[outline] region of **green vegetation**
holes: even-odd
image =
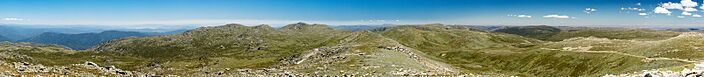
[[[549,40],[556,41],[560,41],[566,39],[578,37],[593,37],[604,38],[615,39],[636,40],[662,40],[674,37],[680,34],[681,33],[669,31],[654,30],[642,29],[628,29],[608,28],[606,29],[588,29],[570,30],[564,31],[548,39]]]
[[[83,50],[87,49],[104,42],[109,41],[113,39],[116,39],[128,37],[140,37],[147,36],[149,35],[137,32],[112,31],[103,31],[105,32],[97,33],[89,33],[75,34],[71,34],[55,33],[51,32],[43,33],[37,36],[24,39],[20,40],[17,41],[20,42],[30,42],[37,43],[50,44],[54,44],[66,46],[72,49],[79,50]]]
[[[283,58],[300,54],[304,51],[311,50],[322,46],[335,44],[346,35],[348,35],[348,31],[334,30],[320,24],[311,24],[299,23],[289,25],[279,30],[274,29],[266,25],[262,25],[251,27],[235,24],[229,24],[224,26],[200,28],[176,35],[162,36],[139,38],[131,38],[112,41],[106,44],[97,47],[91,50],[103,52],[109,52],[124,53],[127,55],[139,57],[149,60],[153,63],[162,63],[168,67],[187,69],[206,67],[247,68],[267,68],[282,65],[279,61]]]
[[[334,29],[322,24],[295,23],[276,29],[267,25],[249,26],[234,24],[212,27],[204,27],[178,34],[161,36],[135,37],[113,40],[90,49],[82,51],[67,50],[57,46],[19,43],[0,45],[0,59],[9,62],[27,62],[49,66],[64,66],[83,63],[87,61],[103,65],[112,65],[121,69],[159,75],[200,76],[219,75],[247,76],[252,74],[279,75],[285,75],[280,73],[303,75],[345,75],[370,76],[425,75],[436,76],[476,74],[481,75],[493,75],[504,76],[508,75],[548,77],[561,76],[601,76],[607,74],[619,74],[635,72],[642,70],[676,67],[691,66],[692,61],[701,60],[700,47],[704,47],[704,36],[700,33],[680,33],[668,31],[664,31],[633,29],[590,29],[562,30],[546,26],[534,26],[522,28],[509,28],[495,32],[486,31],[459,26],[448,26],[440,24],[410,25],[403,25],[380,28],[373,31],[362,30],[354,32]],[[604,30],[605,35],[596,35]]]
[[[547,40],[551,38],[552,36],[556,35],[561,32],[561,29],[554,27],[542,25],[540,26],[526,26],[514,27],[510,27],[502,29],[495,30],[495,32],[500,32],[504,33],[513,34],[519,35],[531,38],[534,38],[542,40]]]
[[[606,38],[612,39],[635,40],[662,40],[674,37],[681,33],[664,30],[635,29],[629,28],[567,28],[561,29],[556,27],[546,26],[517,26],[515,27],[510,27],[502,29],[494,30],[497,32],[520,35],[526,37],[549,41],[561,41],[567,39],[579,37],[589,37]]]
[[[599,76],[604,74],[623,73],[655,68],[682,65],[688,62],[672,61],[667,60],[663,61],[643,62],[643,58],[624,55],[613,54],[573,52],[541,49],[543,47],[543,42],[538,40],[512,35],[468,30],[464,29],[443,28],[443,26],[430,24],[423,26],[403,26],[390,29],[381,33],[388,37],[398,41],[402,44],[435,56],[442,58],[442,61],[458,67],[462,67],[466,72],[493,73],[497,73],[518,75],[525,76]],[[545,43],[549,47],[552,43]]]

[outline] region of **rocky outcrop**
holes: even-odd
[[[620,74],[618,75],[608,74],[601,77],[700,77],[704,76],[704,62],[696,64],[695,64],[693,68],[685,68],[681,70],[674,70],[658,69],[648,70],[644,70],[640,72],[636,72],[627,74]]]
[[[63,75],[67,71],[70,76],[165,76],[174,75],[190,77],[208,77],[231,76],[261,77],[272,76],[377,76],[381,77],[406,76],[499,76],[514,75],[537,76],[590,76],[624,72],[625,71],[667,67],[690,63],[670,60],[653,60],[649,62],[638,61],[646,56],[639,56],[617,55],[624,52],[590,52],[594,51],[602,51],[610,47],[624,46],[635,47],[629,44],[625,45],[613,43],[632,43],[628,40],[617,40],[594,38],[576,38],[565,40],[574,42],[552,42],[546,43],[542,41],[513,35],[474,30],[459,26],[447,26],[440,24],[394,26],[376,32],[368,31],[362,31],[352,32],[332,29],[326,25],[318,24],[295,23],[276,30],[267,25],[247,26],[236,24],[231,24],[215,27],[202,27],[182,34],[137,38],[131,38],[116,40],[83,52],[69,51],[58,48],[40,48],[30,45],[0,46],[0,59],[8,61],[7,65],[0,65],[0,75],[9,76],[34,75],[38,74],[42,76]],[[681,43],[664,44],[660,46],[639,46],[643,47],[663,47],[670,46],[685,47],[680,45],[702,47],[688,38],[682,38]],[[648,75],[662,75],[659,73],[652,73]],[[651,41],[643,44],[653,45]],[[680,52],[693,50],[677,50]],[[581,51],[579,52],[563,52],[565,51]],[[672,50],[685,48],[673,48]]]
[[[83,77],[90,76],[88,77],[103,76],[113,76],[130,77],[134,77],[141,76],[139,77],[157,76],[161,75],[148,74],[139,72],[122,70],[114,66],[99,66],[98,64],[91,62],[87,62],[83,64],[75,64],[64,66],[45,66],[40,64],[36,64],[25,62],[13,62],[7,63],[3,61],[0,65],[0,70],[5,72],[0,72],[0,76],[25,76],[29,75],[44,76],[74,76]],[[8,71],[12,69],[14,71]]]
[[[99,70],[101,73],[108,74],[116,75],[121,76],[141,76],[140,73],[129,71],[125,71],[115,67],[116,66],[99,66],[98,64],[91,62],[86,62],[83,64],[75,64],[75,66],[80,66],[89,69],[95,70]]]
[[[440,72],[446,74],[458,73],[453,68],[447,67],[443,65],[435,64],[438,62],[433,62],[428,59],[424,57],[422,57],[417,54],[410,49],[405,47],[400,46],[396,46],[394,47],[380,47],[378,48],[383,48],[389,50],[397,51],[406,54],[404,55],[408,55],[408,57],[426,66],[432,68],[434,72]],[[404,75],[405,72],[411,72],[413,71],[409,71],[400,69],[395,72],[397,72],[396,75]],[[417,73],[413,75],[433,75],[435,74],[431,73],[415,72]]]

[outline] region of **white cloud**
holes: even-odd
[[[671,15],[672,12],[671,12],[667,9],[663,7],[657,7],[654,9],[654,13],[663,14]]]
[[[665,3],[661,3],[660,6],[659,6],[654,9],[654,13],[660,14],[664,14],[671,15],[672,12],[668,10],[670,9],[674,9],[682,11],[681,15],[685,15],[683,16],[676,16],[679,18],[683,18],[686,16],[691,16],[695,14],[691,13],[692,12],[697,11],[699,10],[694,7],[697,7],[699,5],[698,3],[691,0],[681,0],[680,3],[675,3],[669,2]],[[704,9],[704,5],[703,7],[699,7],[703,9]]]
[[[644,16],[649,15],[646,13],[640,13],[637,15]]]
[[[688,12],[695,11],[699,11],[693,7],[699,6],[697,2],[693,2],[692,0],[681,0],[680,3],[675,3],[669,2],[660,4],[659,8],[660,7],[662,7],[666,9],[675,9],[684,11]],[[703,6],[702,8],[704,8]]]
[[[698,11],[698,10],[692,7],[687,7],[682,10],[683,11],[689,12],[694,11]]]
[[[635,9],[638,11],[647,11],[645,9],[637,8],[632,8]]]
[[[688,16],[692,15],[692,13],[686,12],[682,12],[682,15]]]
[[[682,6],[687,7],[694,7],[698,6],[698,3],[696,2],[691,1],[693,0],[681,0],[680,2]]]
[[[662,7],[663,7],[667,9],[684,9],[682,4],[678,3],[675,3],[670,2],[666,3],[663,3],[659,6]]]
[[[637,3],[634,5],[641,6],[641,3]]]
[[[386,20],[366,20],[366,22],[386,22]]]
[[[519,15],[516,17],[523,18],[532,18],[532,16],[528,15]]]
[[[697,18],[703,17],[702,16],[698,14],[694,14],[694,15],[691,16]]]
[[[510,14],[506,16],[514,17],[525,18],[532,18],[532,16],[528,15],[514,15]]]
[[[563,19],[572,18],[570,16],[562,15],[558,15],[555,14],[551,15],[547,15],[542,17],[545,18],[554,18]]]
[[[623,8],[622,6],[621,10],[630,11],[647,11],[645,9],[639,8],[631,8],[633,7]]]
[[[586,13],[591,13],[597,11],[596,9],[591,8],[587,8],[583,11]]]
[[[25,19],[15,18],[3,18],[3,20],[10,21],[21,21]]]

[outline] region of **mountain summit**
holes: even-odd
[[[677,67],[686,67],[702,59],[697,53],[698,44],[704,42],[696,38],[704,37],[701,33],[681,33],[677,36],[662,40],[652,39],[647,40],[592,37],[578,37],[557,41],[544,41],[531,37],[488,31],[462,26],[451,26],[440,24],[408,25],[399,25],[391,27],[383,27],[374,31],[361,30],[355,31],[337,30],[321,24],[294,23],[278,29],[271,28],[267,25],[247,26],[236,24],[230,24],[212,27],[202,27],[179,34],[159,36],[136,37],[113,40],[83,51],[66,50],[59,47],[36,45],[21,43],[1,44],[4,48],[0,48],[0,56],[5,62],[0,67],[18,71],[8,73],[21,75],[35,73],[54,75],[60,74],[65,75],[87,76],[96,75],[119,76],[149,76],[153,75],[164,76],[600,76],[610,74],[625,74],[644,70]],[[61,70],[73,72],[42,72],[41,69],[56,69],[67,68]],[[619,29],[624,31],[613,30],[613,32],[632,32],[627,29]],[[530,27],[520,29],[535,30]],[[107,34],[120,32],[102,32]],[[21,68],[19,67],[38,67],[36,68]]]

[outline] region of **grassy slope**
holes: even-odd
[[[701,60],[703,53],[699,53],[704,46],[704,40],[704,36],[700,33],[692,32],[684,33],[676,37],[669,38],[669,39],[649,41],[643,40],[625,40],[619,39],[597,38],[593,37],[589,38],[574,38],[559,42],[549,43],[544,46],[548,48],[559,49],[566,47],[592,47],[588,50],[593,51],[612,51],[619,52],[636,55],[648,57],[656,57],[675,58],[691,60]]]
[[[514,27],[510,27],[502,29],[495,30],[495,32],[499,32],[504,33],[520,35],[525,37],[538,39],[548,41],[561,41],[567,39],[581,37],[593,37],[614,39],[631,40],[662,40],[674,37],[681,33],[671,31],[663,30],[636,29],[628,28],[573,28],[569,27],[565,28],[560,28],[549,26],[516,26]]]
[[[419,54],[431,62],[441,66],[445,63],[458,68],[464,73],[501,74],[528,76],[598,76],[606,74],[615,74],[656,68],[677,66],[686,64],[685,62],[665,60],[659,60],[644,62],[642,58],[618,54],[600,53],[589,53],[541,49],[546,48],[558,49],[564,47],[580,46],[577,44],[600,45],[598,42],[576,42],[576,40],[553,43],[546,43],[539,40],[513,35],[475,30],[438,24],[418,25],[412,25],[393,27],[374,33],[363,31],[354,33],[346,31],[335,30],[323,25],[298,23],[289,25],[280,29],[274,29],[264,25],[251,27],[233,24],[223,26],[202,28],[175,35],[122,39],[113,41],[84,52],[77,52],[54,47],[26,48],[19,48],[15,46],[0,47],[3,54],[16,54],[30,56],[31,60],[20,58],[2,58],[6,61],[31,61],[36,64],[53,65],[77,64],[86,61],[92,61],[99,64],[112,65],[128,70],[139,70],[150,71],[143,68],[151,68],[150,64],[159,64],[166,68],[191,70],[208,67],[219,68],[265,68],[281,66],[288,66],[279,61],[289,57],[303,55],[316,48],[331,49],[341,49],[340,53],[329,53],[339,51],[324,51],[333,55],[314,58],[306,62],[309,66],[293,65],[291,69],[305,71],[316,71],[311,67],[326,66],[333,66],[330,72],[354,70],[358,72],[371,71],[393,71],[392,67],[386,67],[378,69],[360,69],[362,65],[398,65],[402,68],[432,69],[418,62],[398,63],[413,61],[403,54],[384,49],[379,47],[401,46],[406,47]],[[669,44],[656,44],[665,47],[671,44],[674,49],[679,49],[681,45],[691,45],[700,46],[690,39],[701,37],[685,37],[666,40]],[[185,75],[194,72],[179,70],[171,70],[169,71],[155,71],[161,74],[175,74]],[[664,56],[699,57],[695,55],[678,55],[686,52],[665,53]],[[336,59],[343,56],[345,58],[327,65],[328,59]],[[353,56],[360,53],[369,54],[364,56]],[[603,47],[594,49],[616,49]],[[615,46],[621,44],[606,44]],[[441,62],[432,62],[436,60]]]
[[[89,61],[95,62],[100,64],[109,65],[116,65],[117,67],[121,67],[127,69],[135,69],[139,67],[131,67],[141,65],[144,60],[136,57],[124,56],[117,53],[105,52],[80,52],[71,50],[63,49],[63,47],[52,46],[40,45],[33,45],[25,43],[20,43],[18,44],[6,44],[0,45],[0,53],[7,55],[12,55],[14,56],[1,58],[5,61],[14,62],[29,62],[35,64],[40,64],[50,66],[59,66],[73,64],[80,64]]]
[[[622,55],[595,53],[582,53],[540,49],[541,46],[532,46],[535,44],[541,44],[537,40],[511,35],[474,31],[463,29],[459,29],[443,28],[446,26],[436,25],[426,25],[422,26],[403,26],[390,29],[380,34],[398,41],[404,45],[411,47],[432,55],[442,58],[444,62],[463,68],[466,72],[501,73],[528,76],[590,76],[601,75],[611,73],[621,73],[645,69],[649,69],[666,66],[672,66],[684,64],[683,62],[671,61],[657,61],[648,63],[642,62],[642,58],[633,57]]]
[[[353,33],[340,41],[338,45],[330,45],[318,48],[322,51],[312,51],[306,52],[306,54],[319,52],[313,56],[308,58],[301,64],[292,65],[287,67],[296,70],[300,70],[299,72],[309,73],[314,72],[320,72],[333,75],[337,74],[374,73],[380,74],[383,73],[394,72],[398,69],[403,69],[417,71],[434,71],[434,73],[439,73],[431,67],[425,65],[422,61],[426,61],[434,65],[443,66],[443,63],[433,61],[429,59],[424,59],[420,62],[401,52],[392,50],[384,49],[388,47],[402,46],[394,41],[384,37],[378,34],[367,31],[359,31]],[[418,54],[418,56],[430,57],[428,55]],[[324,68],[324,70],[316,69],[317,68]],[[442,73],[452,73],[450,72],[439,72]],[[345,71],[344,73],[338,71]]]
[[[532,38],[543,40],[547,40],[553,36],[560,33],[561,31],[561,29],[554,27],[548,26],[544,26],[544,25],[542,26],[522,26],[510,27],[502,29],[495,30],[495,32],[500,32],[504,33],[513,34],[519,35],[527,37]]]
[[[642,29],[628,29],[614,28],[612,29],[588,29],[568,30],[564,30],[561,32],[551,37],[546,39],[546,40],[555,41],[561,41],[565,39],[573,38],[578,37],[590,37],[607,38],[611,39],[640,40],[661,40],[670,38],[678,35],[681,33],[669,31],[654,30]]]
[[[279,30],[277,30],[265,25],[250,27],[237,24],[231,24],[223,26],[213,27],[201,28],[177,35],[140,38],[133,38],[114,41],[94,49],[97,51],[123,53],[132,56],[137,56],[149,60],[153,63],[162,64],[166,67],[185,69],[192,69],[206,67],[237,68],[264,68],[278,66],[282,62],[279,62],[282,58],[300,54],[304,51],[323,46],[334,44],[350,33],[346,31],[334,30],[324,25],[316,24],[306,24],[300,23],[289,25]]]

